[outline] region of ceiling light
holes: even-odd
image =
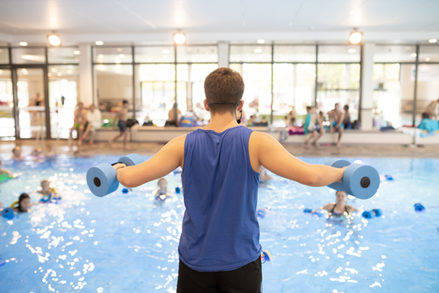
[[[258,39],[257,42],[259,44],[264,44],[265,42],[265,40],[263,39]]]
[[[354,48],[349,48],[348,51],[349,54],[353,54],[357,52],[358,51]]]
[[[350,33],[348,42],[352,45],[358,45],[362,43],[363,39],[363,33],[359,31],[357,30],[359,29],[354,28],[354,30]]]
[[[261,48],[256,48],[255,50],[254,48],[254,53],[259,54],[261,54],[263,52]]]
[[[53,47],[57,47],[61,46],[61,40],[58,34],[54,32],[51,33],[47,35],[47,39],[49,43],[49,45]]]
[[[80,55],[80,50],[74,50],[73,53],[75,55]]]
[[[20,44],[19,45],[24,47],[27,46],[28,46],[28,42],[22,41],[18,43]]]
[[[430,43],[437,43],[438,40],[434,38],[430,39],[427,41]]]
[[[181,32],[182,31],[178,31],[173,33],[173,40],[175,45],[182,45],[186,43],[186,37],[185,33]]]
[[[415,58],[417,55],[416,53],[411,53],[411,57]]]
[[[101,46],[105,43],[102,41],[97,41],[94,43],[98,46]]]
[[[426,57],[425,60],[427,62],[431,61],[431,58],[430,57]]]

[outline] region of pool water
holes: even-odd
[[[59,156],[42,162],[27,160],[17,163],[3,159],[4,168],[23,173],[19,178],[0,183],[0,201],[6,206],[16,200],[21,192],[31,193],[32,201],[37,203],[39,196],[35,193],[42,179],[48,179],[64,198],[57,204],[35,205],[29,213],[20,215],[12,220],[0,219],[0,268],[1,292],[175,292],[178,272],[178,245],[184,208],[182,194],[175,194],[164,202],[155,201],[152,194],[158,182],[150,182],[123,195],[121,186],[115,193],[101,198],[93,196],[87,189],[85,174],[88,167],[99,163],[117,161],[115,156],[98,156],[87,158]],[[375,159],[363,158],[362,162],[375,166],[382,175],[393,175],[394,181],[383,180],[377,194],[369,200],[348,199],[348,204],[367,210],[380,207],[384,216],[367,220],[358,216],[348,220],[334,221],[303,213],[303,208],[317,208],[335,200],[334,191],[326,187],[312,188],[274,176],[270,183],[260,186],[258,208],[267,210],[265,218],[260,218],[261,242],[263,249],[270,252],[272,260],[263,264],[263,291],[269,292],[439,292],[439,159]],[[167,176],[170,191],[181,186],[181,175],[172,173]],[[326,163],[330,158],[301,158],[310,163]],[[427,208],[424,212],[415,212],[413,206],[418,201]]]

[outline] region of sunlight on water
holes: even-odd
[[[42,162],[26,161],[19,163],[3,161],[4,168],[23,173],[21,177],[0,184],[1,202],[6,206],[15,201],[21,192],[30,193],[33,203],[39,200],[38,190],[42,179],[48,179],[62,197],[58,204],[36,204],[29,213],[19,215],[12,220],[1,219],[0,256],[0,275],[2,279],[2,291],[65,292],[77,291],[92,292],[129,292],[140,291],[175,292],[178,274],[178,249],[184,205],[181,194],[172,193],[166,201],[153,200],[157,182],[150,182],[123,195],[121,187],[113,194],[100,198],[91,195],[86,186],[85,173],[88,167],[98,163],[115,161],[117,157],[101,156],[89,158],[73,158],[62,156]],[[405,292],[434,291],[439,287],[439,213],[433,208],[439,206],[438,189],[439,160],[413,159],[373,159],[361,158],[360,162],[375,165],[381,174],[382,184],[377,195],[366,201],[350,198],[348,204],[363,210],[380,209],[384,212],[380,218],[365,219],[358,215],[347,219],[333,219],[303,213],[304,208],[316,209],[334,200],[334,192],[327,188],[311,188],[274,176],[271,182],[260,186],[258,209],[262,210],[260,219],[261,245],[272,254],[272,260],[263,265],[263,292],[371,292]],[[182,186],[179,173],[167,175],[170,191]],[[427,211],[416,213],[412,207],[415,202],[422,202]],[[310,163],[325,163],[329,158],[304,158]],[[394,181],[386,180],[385,174],[391,174]]]

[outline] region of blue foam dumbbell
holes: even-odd
[[[8,208],[3,209],[1,212],[2,217],[6,219],[11,220],[14,218],[14,212],[12,208],[8,207]]]
[[[414,206],[415,211],[417,212],[421,212],[425,210],[425,207],[420,203],[415,203]]]
[[[382,216],[382,211],[379,209],[373,209],[370,211],[363,211],[362,216],[363,218],[370,219],[375,217],[379,217]]]
[[[101,197],[113,192],[118,189],[119,183],[117,177],[117,173],[112,164],[103,163],[96,166],[90,168],[87,172],[87,183],[90,190],[94,195]],[[117,163],[122,163],[128,166],[131,166],[139,164],[143,162],[142,157],[136,154],[129,154],[131,155],[124,156],[120,158]]]
[[[378,173],[376,169],[371,166],[357,163],[351,163],[346,160],[337,160],[329,164],[330,166],[338,168],[347,167],[344,172],[342,182],[335,182],[327,186],[338,191],[340,190],[352,195],[360,199],[367,199],[373,196],[376,192],[380,184],[380,178]]]

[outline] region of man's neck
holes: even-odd
[[[216,114],[211,116],[211,119],[208,125],[202,128],[204,129],[213,130],[217,132],[221,132],[227,129],[238,126],[239,125],[236,120],[236,119],[232,113],[224,113],[220,114],[218,113]]]

